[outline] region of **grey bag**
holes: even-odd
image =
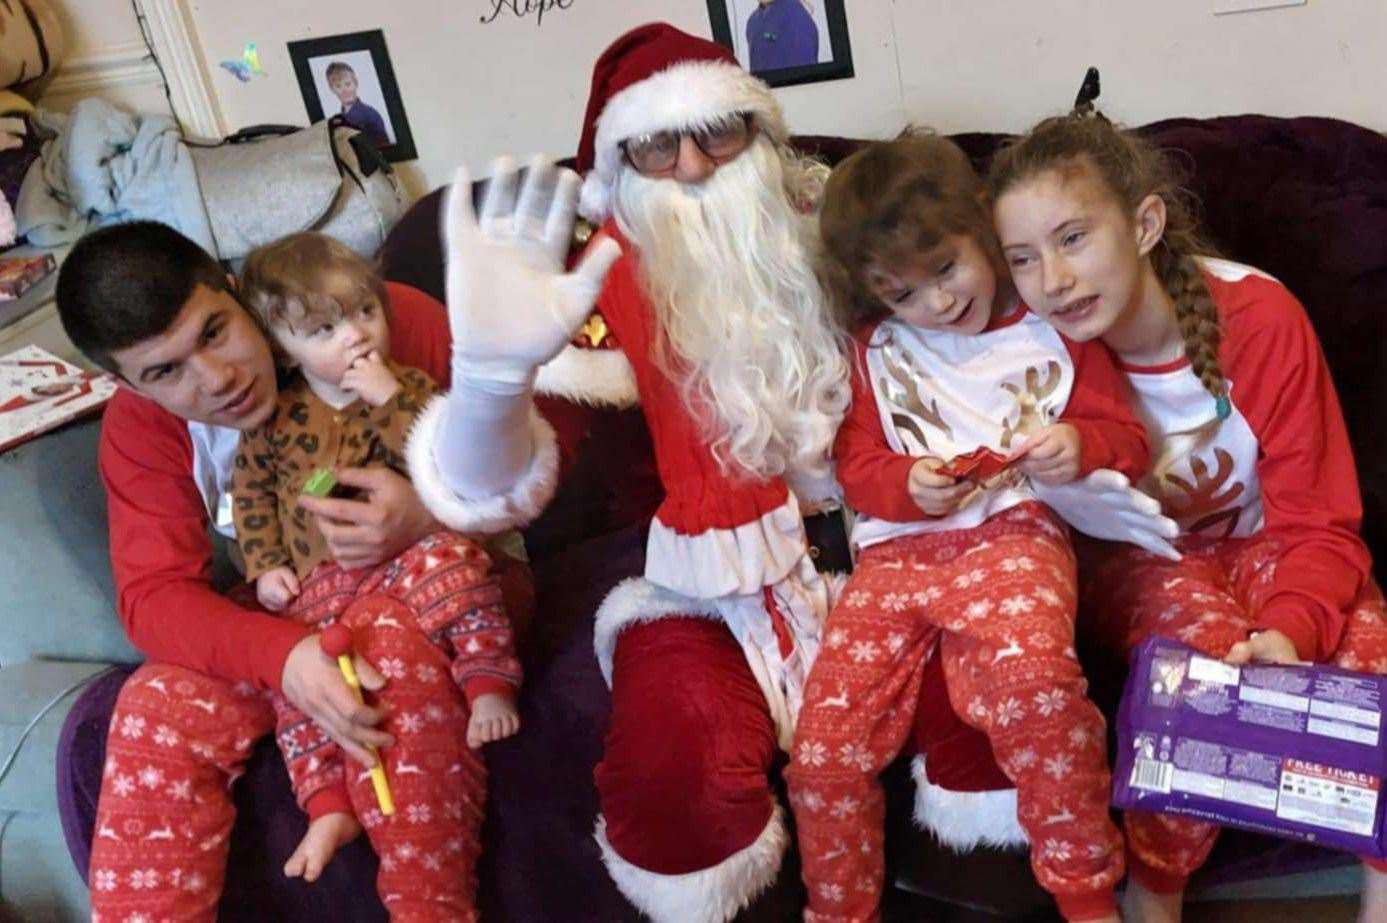
[[[335,237],[365,257],[372,257],[404,210],[404,198],[394,171],[362,133],[334,117],[303,129],[269,126],[244,130],[212,147],[189,143],[218,256],[225,261],[242,259],[253,249],[296,231],[313,230]]]

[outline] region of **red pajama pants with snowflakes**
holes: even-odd
[[[247,684],[234,684],[179,667],[148,663],[125,683],[112,718],[90,869],[94,919],[107,922],[215,919],[234,814],[230,790],[257,740],[278,727],[299,801],[356,813],[381,861],[377,889],[393,921],[475,920],[476,866],[486,791],[485,764],[464,742],[468,711],[460,685],[473,685],[477,677],[504,679],[511,687],[520,680],[498,588],[485,553],[472,542],[447,532],[422,540],[388,565],[347,575],[336,569],[314,572],[297,609],[337,618],[352,631],[356,649],[388,678],[373,700],[388,711],[383,727],[397,742],[381,753],[398,812],[390,818],[381,815],[368,774],[349,761],[314,726],[285,707],[278,722],[271,697]]]
[[[1017,786],[1019,820],[1032,843],[1031,862],[1039,883],[1053,893],[1068,919],[1093,919],[1115,912],[1114,889],[1124,870],[1121,836],[1108,816],[1110,774],[1105,757],[1105,722],[1091,701],[1074,651],[1075,561],[1064,530],[1048,509],[1031,502],[1006,510],[973,529],[908,536],[866,549],[825,627],[823,647],[809,677],[788,773],[809,900],[806,921],[876,921],[883,877],[884,800],[878,777],[909,737],[924,665],[936,649],[942,659],[952,708],[967,722],[988,734],[999,765]]]
[[[1214,657],[1223,657],[1234,644],[1246,639],[1270,590],[1280,550],[1273,541],[1253,537],[1182,549],[1184,557],[1180,562],[1167,561],[1131,546],[1083,540],[1078,545],[1083,578],[1080,635],[1106,659],[1119,656],[1124,663],[1131,650],[1153,634],[1179,640]],[[1220,830],[1214,824],[1179,816],[1130,811],[1124,817],[1131,874],[1150,890],[1163,894],[1183,890],[1188,877],[1206,861]],[[1341,642],[1330,662],[1345,669],[1387,674],[1387,610],[1378,584],[1371,579],[1354,605]],[[1365,860],[1379,870],[1387,871],[1387,862]]]

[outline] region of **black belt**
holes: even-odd
[[[839,508],[808,516],[803,519],[810,555],[818,571],[824,573],[836,572],[847,573],[852,570],[852,562],[844,512]]]

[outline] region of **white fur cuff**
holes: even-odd
[[[637,908],[657,923],[727,923],[757,896],[774,882],[790,840],[781,806],[777,803],[765,828],[751,844],[711,868],[683,874],[660,874],[637,867],[618,855],[607,840],[605,833],[605,818],[599,816],[594,835],[609,873],[623,895]]]
[[[969,851],[980,846],[1011,847],[1027,845],[1028,839],[1018,820],[1017,792],[1014,788],[989,791],[961,792],[943,788],[931,783],[926,772],[924,755],[919,755],[912,762],[911,768],[916,787],[913,817],[917,827],[934,833],[941,843],[960,853]]]
[[[622,630],[630,625],[651,622],[674,616],[702,617],[717,621],[724,621],[722,614],[711,601],[681,596],[659,586],[644,578],[628,578],[615,586],[604,599],[595,616],[594,646],[600,669],[609,689],[612,682],[613,662],[618,636]]]
[[[538,411],[532,408],[529,423],[534,449],[529,466],[506,493],[477,500],[462,499],[447,485],[434,460],[434,449],[440,428],[446,418],[447,396],[442,395],[433,399],[416,418],[406,448],[408,466],[416,492],[428,510],[444,525],[459,532],[489,534],[525,526],[539,516],[557,489],[559,453],[555,431]]]

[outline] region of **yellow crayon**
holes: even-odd
[[[383,766],[376,748],[368,745],[368,749],[378,762],[369,771],[380,808],[383,815],[390,816],[395,813],[393,798]],[[353,690],[358,700],[364,703],[359,679],[357,675],[350,655],[342,654],[337,657],[337,662],[346,682]]]

